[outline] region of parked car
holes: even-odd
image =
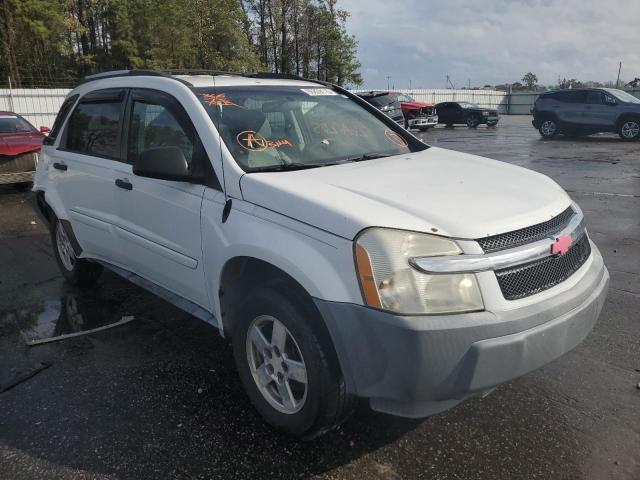
[[[437,112],[434,104],[416,101],[412,96],[403,93],[391,92],[390,95],[396,101],[400,103],[405,120],[405,128],[410,129],[417,129],[421,131],[425,131],[429,128],[434,127],[438,122]]]
[[[33,179],[38,156],[45,134],[50,129],[41,126],[39,131],[25,119],[16,113],[5,111],[0,111],[0,184],[14,184],[20,187],[26,187]]]
[[[636,140],[640,138],[640,100],[625,91],[614,89],[585,88],[581,89],[561,90],[542,93],[535,102],[533,110],[533,124],[544,138],[551,138],[558,134],[581,135],[587,135],[600,132],[611,132],[618,133],[623,140]]]
[[[360,92],[356,94],[383,112],[399,125],[405,127],[405,119],[402,108],[400,103],[391,92],[385,91],[372,91],[368,92]]]
[[[268,423],[291,434],[309,439],[340,423],[349,415],[356,397],[365,397],[374,410],[406,417],[424,417],[451,408],[465,399],[487,395],[497,386],[554,360],[579,344],[594,326],[605,299],[609,277],[601,255],[585,229],[582,210],[557,184],[543,175],[514,165],[426,145],[374,107],[340,87],[313,81],[267,74],[170,76],[153,72],[133,71],[93,76],[69,93],[42,151],[34,186],[35,209],[50,224],[54,255],[64,277],[71,283],[91,285],[106,267],[215,326],[232,343],[237,370],[251,402]]]
[[[469,128],[474,128],[481,124],[485,124],[491,127],[496,125],[500,119],[496,109],[485,108],[473,103],[467,102],[443,102],[437,104],[436,107],[438,114],[438,122],[445,125],[450,126],[457,124],[466,124]]]

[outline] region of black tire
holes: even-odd
[[[74,258],[71,268],[68,267],[63,259],[64,254],[61,251],[62,247],[59,246],[57,241],[58,229],[64,230],[60,221],[54,216],[50,231],[53,251],[60,270],[64,278],[71,284],[79,286],[90,286],[96,283],[103,271],[103,266],[85,259]]]
[[[301,302],[292,300],[275,288],[259,287],[250,294],[239,312],[234,325],[232,341],[235,361],[242,384],[253,405],[268,424],[281,431],[305,440],[310,440],[340,425],[351,413],[354,406],[355,398],[346,392],[346,387],[334,351],[327,334],[321,331],[319,314]],[[251,372],[247,343],[247,336],[254,320],[264,316],[273,317],[283,324],[291,335],[299,349],[306,368],[307,382],[306,397],[299,411],[292,413],[283,413],[272,406],[260,390]]]
[[[494,127],[496,126],[498,122],[493,121],[491,122],[487,122],[487,127]]]
[[[429,126],[421,126],[420,128],[419,126],[419,131],[422,132],[426,132],[429,128]]]
[[[623,140],[628,141],[634,141],[640,139],[640,117],[630,117],[622,120],[619,125],[618,131],[619,135]]]
[[[480,116],[477,114],[472,113],[468,115],[466,119],[466,123],[469,128],[476,128],[480,123]]]
[[[559,127],[556,119],[552,117],[545,117],[540,120],[540,125],[538,129],[540,134],[543,138],[550,139],[556,136],[559,131]]]

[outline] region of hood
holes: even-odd
[[[415,109],[428,108],[432,108],[436,105],[430,103],[426,103],[414,101],[415,102],[402,102],[401,105],[403,109]]]
[[[375,226],[426,232],[452,237],[474,239],[506,232],[543,222],[559,214],[571,204],[570,198],[554,181],[539,173],[506,163],[435,147],[420,152],[368,161],[289,172],[275,172],[246,174],[241,179],[241,187],[244,198],[248,201],[351,240],[364,228]]]
[[[43,133],[37,132],[27,132],[23,133],[15,133],[5,134],[0,133],[0,155],[9,156],[15,156],[21,154],[40,150],[44,137]]]

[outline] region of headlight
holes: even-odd
[[[360,234],[355,243],[355,261],[361,288],[365,303],[370,306],[403,314],[432,314],[462,312],[482,310],[484,306],[476,278],[474,274],[426,274],[413,269],[409,263],[409,258],[424,256],[457,255],[463,253],[454,241],[442,237],[414,232],[379,228],[371,228]]]

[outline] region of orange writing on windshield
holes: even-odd
[[[203,102],[211,106],[217,105],[218,106],[234,106],[238,107],[241,106],[237,104],[228,99],[224,93],[216,94],[205,93],[201,95]]]
[[[249,129],[248,131],[243,131],[238,134],[236,138],[238,144],[244,148],[251,151],[263,151],[267,149],[279,148],[285,146],[293,147],[292,143],[287,139],[269,140]]]

